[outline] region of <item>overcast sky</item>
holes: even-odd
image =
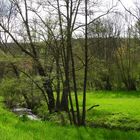
[[[121,0],[121,1],[125,6],[125,7],[129,8],[133,8],[134,7],[134,3],[139,0]],[[121,4],[120,7],[121,8],[122,8]],[[116,1],[118,0],[114,0]]]
[[[137,0],[121,0],[125,6],[126,5],[128,7],[134,6],[133,5],[133,3]]]

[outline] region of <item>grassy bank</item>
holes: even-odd
[[[100,128],[83,128],[85,127],[76,128],[72,126],[61,126],[53,123],[41,121],[35,121],[25,120],[18,117],[9,111],[5,108],[2,102],[2,98],[1,97],[0,110],[0,140],[26,140],[24,139],[33,140],[94,140],[139,140],[140,138],[140,132],[132,130],[130,131]],[[91,92],[93,93],[88,93],[87,99],[88,97],[87,108],[88,108],[95,104],[99,104],[100,106],[93,109],[88,112],[88,120],[93,122],[93,126],[95,122],[98,124],[107,125],[111,127],[114,126],[125,127],[123,126],[136,128],[139,127],[140,121],[140,112],[139,108],[140,104],[139,94],[135,93],[126,94],[124,93],[110,93],[94,92],[96,93]]]
[[[116,128],[128,130],[129,129],[135,129],[140,130],[140,108],[139,110],[140,102],[140,92],[123,92],[119,91],[113,92],[105,92],[101,91],[99,92],[89,92],[87,95],[87,108],[89,108],[94,105],[99,105],[99,106],[94,108],[87,112],[87,120],[94,125],[107,127],[112,128]]]

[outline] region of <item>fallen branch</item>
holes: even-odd
[[[100,105],[94,105],[92,106],[88,109],[86,110],[89,111],[95,107],[98,107]]]

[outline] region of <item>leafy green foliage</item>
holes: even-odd
[[[1,84],[1,94],[4,98],[5,101],[8,106],[9,107],[22,106],[37,110],[36,109],[39,105],[40,107],[40,102],[42,98],[42,97],[39,91],[36,87],[31,81],[32,80],[28,79],[22,75],[21,74],[20,78],[7,78],[3,79],[3,80]]]
[[[2,94],[4,98],[6,102],[6,103],[9,107],[13,107],[20,102],[23,102],[20,92],[21,92],[21,89],[19,89],[19,84],[17,80],[18,79],[13,78],[11,79],[4,79],[1,84],[1,96]]]

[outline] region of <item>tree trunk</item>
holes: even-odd
[[[68,111],[68,95],[69,91],[68,90],[68,86],[67,85],[69,84],[65,83],[68,81],[65,81],[63,85],[63,90],[61,102],[61,110],[66,111]]]
[[[88,41],[87,43],[88,38],[87,25],[87,18],[88,14],[87,7],[87,0],[85,0],[85,46],[84,46],[85,48],[84,52],[85,50],[85,57],[84,55],[85,59],[84,73],[84,77],[83,92],[83,104],[82,115],[82,119],[81,124],[84,125],[85,125],[86,121],[85,123],[86,115],[86,95],[87,81],[87,77],[88,63]]]
[[[50,79],[46,79],[43,84],[43,86],[47,94],[48,98],[48,108],[51,114],[55,109],[55,101],[53,92],[52,83]],[[45,77],[46,77],[45,71],[44,70],[42,66],[39,61],[35,61],[38,72],[40,76]]]
[[[110,81],[110,77],[108,76],[106,76],[106,79],[105,90],[112,90],[112,86]]]

